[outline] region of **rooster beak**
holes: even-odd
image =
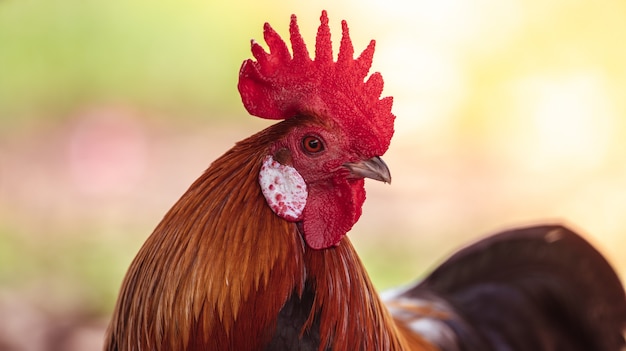
[[[368,178],[384,182],[385,183],[391,183],[391,175],[388,167],[385,163],[380,157],[377,156],[370,159],[356,162],[349,162],[342,165],[350,171],[350,176],[354,178]]]

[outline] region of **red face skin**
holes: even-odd
[[[369,159],[373,155],[367,155],[354,148],[358,144],[352,142],[351,138],[339,128],[329,128],[317,122],[315,117],[304,117],[300,116],[292,128],[270,148],[270,155],[280,162],[293,167],[304,179],[308,192],[306,204],[299,222],[299,227],[308,245],[315,249],[327,248],[338,244],[341,239],[352,227],[360,217],[362,205],[365,199],[364,181],[362,176],[356,175],[343,165]]]

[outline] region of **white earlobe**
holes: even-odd
[[[301,219],[308,195],[306,184],[302,177],[295,168],[280,163],[274,160],[272,156],[268,155],[264,160],[259,175],[259,182],[263,194],[270,208],[279,216],[289,221],[298,221]]]

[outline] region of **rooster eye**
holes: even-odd
[[[312,154],[321,152],[324,148],[324,146],[322,142],[318,137],[314,136],[305,136],[302,141],[302,146],[305,152]]]

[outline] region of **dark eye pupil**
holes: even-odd
[[[316,137],[312,136],[308,136],[303,139],[303,144],[302,144],[305,151],[311,153],[315,153],[319,152],[323,150],[323,145],[321,141]]]

